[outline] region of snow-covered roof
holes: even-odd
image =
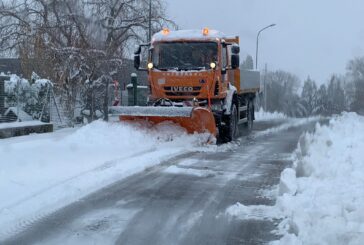
[[[34,119],[31,116],[21,109],[19,107],[19,109],[15,107],[10,107],[5,111],[4,116],[6,116],[10,111],[12,112],[22,121],[31,121]]]
[[[207,35],[203,35],[203,29],[199,29],[195,30],[185,30],[169,31],[167,35],[163,30],[153,35],[152,42],[166,41],[185,40],[214,40],[217,38],[221,39],[222,38],[227,38],[227,36],[223,33],[219,31],[215,30],[209,30]]]

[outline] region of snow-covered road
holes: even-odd
[[[165,160],[203,146],[200,142],[206,142],[204,135],[187,135],[178,127],[169,124],[161,125],[156,129],[150,130],[145,130],[118,123],[107,123],[98,121],[84,127],[76,129],[66,129],[49,134],[35,135],[5,139],[0,141],[1,166],[0,171],[0,227],[7,227],[0,230],[0,239],[26,228],[30,224],[67,205],[72,203],[89,194],[124,178],[159,164]]]
[[[265,120],[257,122],[253,133],[240,139],[239,144],[231,144],[220,146],[201,146],[201,140],[193,136],[183,136],[171,142],[154,138],[148,139],[151,135],[139,134],[133,135],[129,129],[108,134],[98,142],[84,132],[78,133],[82,144],[71,143],[75,134],[68,136],[60,135],[61,139],[71,141],[68,147],[63,148],[65,153],[57,158],[70,158],[70,167],[90,161],[99,163],[80,170],[78,177],[70,177],[61,184],[56,184],[50,188],[51,192],[42,190],[39,195],[43,195],[47,205],[39,205],[37,196],[17,198],[9,201],[4,198],[6,208],[2,207],[2,226],[10,229],[3,229],[2,244],[170,244],[257,244],[280,238],[271,232],[276,229],[277,220],[242,220],[226,215],[226,209],[237,202],[247,205],[273,205],[275,193],[272,189],[279,181],[281,171],[291,163],[290,155],[297,146],[298,138],[304,131],[313,129],[318,118],[297,120],[283,118],[275,121]],[[89,148],[79,147],[83,144],[102,147],[105,155],[101,155],[91,151],[83,161],[72,161],[72,152],[85,152]],[[129,151],[112,155],[118,149],[114,144],[121,141],[117,133],[130,134],[123,144]],[[29,217],[13,206],[15,200],[16,206],[32,210]],[[22,214],[21,222],[11,226],[4,225],[8,221],[14,222],[14,217],[20,218]],[[52,140],[49,144],[51,151],[60,146]],[[15,156],[21,160],[27,156],[27,151],[21,156]],[[104,146],[105,139],[112,140]],[[99,185],[106,187],[97,191]],[[50,203],[57,203],[50,209]],[[39,207],[46,208],[39,213]],[[58,175],[56,168],[53,178]],[[139,173],[125,179],[124,178],[138,172]],[[29,203],[36,206],[23,206]],[[107,164],[99,164],[106,160]],[[136,148],[142,152],[135,152]]]

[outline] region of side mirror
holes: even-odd
[[[140,60],[141,46],[137,47],[139,48],[134,52],[134,67],[138,70],[140,67]]]
[[[240,52],[240,47],[236,45],[233,45],[231,48],[231,52],[234,54],[239,54]]]
[[[150,44],[143,44],[138,47],[134,54],[134,67],[138,70],[142,71],[146,71],[148,70],[147,67],[148,56],[150,53],[150,48],[149,50]]]
[[[138,70],[140,67],[140,54],[135,54],[134,57],[134,67]]]
[[[231,57],[231,65],[232,69],[236,69],[239,68],[240,60],[240,56],[237,54],[232,54]]]

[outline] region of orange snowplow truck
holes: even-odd
[[[139,46],[134,58],[134,64],[137,69],[147,71],[150,94],[147,105],[140,107],[111,107],[111,113],[118,116],[122,121],[148,121],[155,124],[167,121],[172,121],[182,126],[190,133],[208,133],[216,137],[222,142],[230,142],[238,136],[238,125],[243,123],[248,130],[252,128],[254,117],[254,100],[260,89],[260,72],[249,70],[240,71],[239,66],[239,37],[230,37],[220,32],[206,28],[202,30],[186,30],[172,31],[165,29],[154,35],[150,43]],[[147,50],[146,58],[142,60],[142,49]]]

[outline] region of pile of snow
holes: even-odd
[[[327,245],[332,244],[359,245],[364,244],[364,154],[364,118],[354,113],[346,113],[331,120],[328,126],[317,125],[314,133],[307,133],[301,137],[297,149],[293,155],[294,163],[292,168],[285,169],[282,173],[277,193],[278,197],[275,206],[253,205],[246,206],[240,203],[236,203],[226,209],[226,214],[232,217],[244,220],[282,220],[278,227],[278,233],[284,236],[278,241],[271,242],[275,245],[299,245],[308,244]]]
[[[364,244],[364,133],[364,118],[353,113],[346,113],[341,116],[331,120],[329,126],[321,126],[317,125],[315,133],[305,135],[300,139],[293,168],[288,168],[282,172],[279,190],[280,196],[277,201],[276,208],[285,218],[279,226],[284,235],[282,239],[274,244],[342,244],[355,245]]]
[[[207,140],[207,135],[189,135],[182,129],[176,126],[168,124],[163,124],[152,130],[142,130],[123,123],[106,123],[102,121],[97,121],[76,130],[61,130],[52,134],[34,135],[0,140],[0,153],[1,157],[0,178],[1,193],[0,198],[0,227],[18,227],[13,231],[3,229],[0,233],[0,240],[19,231],[19,223],[23,226],[40,218],[45,215],[77,200],[92,192],[100,189],[121,179],[146,169],[174,156],[191,151],[195,151],[198,147],[202,147]]]
[[[253,205],[247,206],[242,204],[238,202],[238,203],[235,204],[231,206],[226,209],[226,214],[236,218],[250,220],[271,220],[275,219],[282,218],[277,212],[275,208],[270,206],[260,205]]]
[[[284,114],[279,112],[272,112],[274,113],[264,111],[262,107],[258,110],[260,111],[255,112],[255,117],[257,121],[265,121],[278,120],[285,119],[289,118]]]

